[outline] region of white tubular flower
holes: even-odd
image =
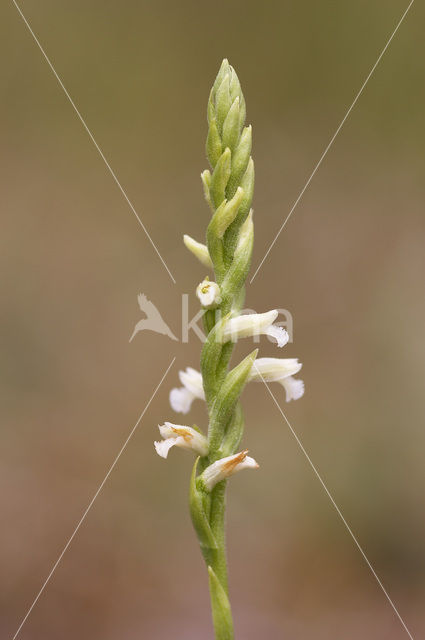
[[[198,242],[189,236],[185,234],[183,238],[185,246],[196,256],[203,265],[207,267],[212,269],[213,265],[207,246],[203,244]]]
[[[209,492],[213,489],[216,484],[237,472],[243,469],[248,468],[256,469],[260,467],[255,460],[247,455],[248,449],[241,452],[218,460],[207,467],[201,475],[200,479],[205,489]]]
[[[280,381],[299,372],[302,367],[297,358],[290,358],[284,359],[280,358],[264,357],[255,360],[248,379],[250,381]]]
[[[171,389],[169,397],[170,403],[173,410],[180,413],[187,414],[191,407],[192,403],[196,398],[204,400],[205,398],[203,387],[202,376],[200,372],[188,366],[185,371],[179,371],[179,377],[183,387]]]
[[[220,293],[220,287],[216,282],[212,281],[207,277],[199,284],[196,290],[196,294],[201,303],[202,306],[209,309],[217,307],[221,300]]]
[[[293,378],[292,376],[299,372],[302,367],[297,358],[280,359],[278,358],[259,358],[254,363],[249,376],[248,381],[255,381],[280,382],[285,389],[286,395],[286,401],[296,400],[302,397],[304,393],[304,382]]]
[[[190,427],[181,425],[175,425],[167,421],[164,425],[159,425],[159,429],[163,440],[154,442],[155,449],[159,456],[166,458],[171,447],[176,446],[180,447],[184,449],[193,451],[200,456],[206,456],[208,452],[208,446],[207,439],[200,433],[196,430]]]
[[[286,345],[289,339],[289,336],[286,330],[273,324],[278,315],[278,310],[274,310],[260,314],[248,314],[242,315],[229,319],[224,329],[223,337],[224,341],[235,341],[241,338],[262,335],[269,335],[275,339],[278,347],[282,347]]]

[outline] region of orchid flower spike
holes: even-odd
[[[208,492],[211,492],[215,485],[219,482],[239,471],[246,468],[251,468],[256,469],[260,467],[252,457],[247,456],[248,450],[244,450],[239,453],[220,459],[208,466],[200,476],[198,481],[203,488]]]
[[[164,425],[159,425],[159,429],[163,440],[154,442],[155,449],[159,456],[166,458],[171,447],[176,446],[180,447],[184,449],[194,451],[197,455],[204,456],[208,455],[208,444],[205,436],[195,429],[187,426],[173,424],[166,421]]]
[[[170,392],[169,398],[170,404],[173,410],[180,413],[187,414],[191,407],[192,403],[196,398],[205,400],[205,396],[203,386],[202,376],[200,372],[188,366],[185,371],[179,371],[179,377],[183,387],[177,388],[173,388]]]
[[[275,339],[278,347],[282,347],[286,345],[289,339],[287,331],[281,327],[273,324],[278,316],[278,310],[273,310],[268,312],[260,314],[245,314],[229,319],[225,326],[223,336],[223,341],[235,341],[240,338],[263,335],[269,335]]]
[[[258,358],[254,363],[249,376],[248,380],[253,381],[280,382],[285,389],[287,403],[291,400],[296,400],[302,397],[304,393],[304,382],[293,378],[293,375],[299,372],[302,367],[297,358],[279,359],[281,358],[266,358]]]
[[[201,303],[204,308],[211,309],[216,308],[220,304],[221,300],[220,288],[218,284],[214,281],[210,281],[207,276],[198,286],[196,290],[196,294]]]

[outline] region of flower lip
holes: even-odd
[[[201,456],[207,455],[208,451],[208,445],[207,440],[204,435],[195,429],[184,425],[176,425],[166,421],[164,425],[158,425],[163,440],[154,443],[157,453],[162,457],[166,458],[171,447],[176,446],[187,450],[191,450]]]
[[[205,396],[203,388],[203,383],[202,376],[200,372],[188,366],[185,371],[179,371],[179,377],[183,386],[179,388],[173,388],[170,392],[169,397],[170,405],[174,411],[185,414],[189,412],[193,401],[197,399],[205,400]]]
[[[304,394],[305,389],[305,385],[303,380],[296,379],[290,376],[281,381],[281,384],[284,386],[286,394],[286,402],[290,402],[292,400],[296,400],[301,398]]]

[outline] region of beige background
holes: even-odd
[[[404,1],[313,2],[61,2],[24,0],[21,7],[177,280],[173,285],[11,2],[1,7],[1,157],[2,231],[0,240],[2,321],[1,412],[1,637],[11,637],[174,355],[177,360],[20,634],[21,639],[211,639],[206,577],[187,512],[187,485],[192,461],[185,452],[172,451],[166,463],[152,449],[158,422],[180,419],[168,406],[168,390],[176,384],[178,368],[199,363],[200,342],[193,336],[188,346],[151,333],[139,334],[130,346],[127,341],[140,314],[135,297],[140,290],[153,299],[175,333],[180,334],[180,293],[192,293],[205,272],[181,245],[184,231],[202,240],[208,218],[198,174],[205,168],[206,100],[221,58],[227,56],[240,75],[254,132],[256,241],[253,266],[257,266],[408,3]],[[294,316],[295,341],[281,352],[264,340],[262,355],[298,356],[304,364],[305,398],[285,406],[283,388],[273,387],[292,424],[415,638],[425,634],[424,457],[423,389],[424,385],[424,92],[423,4],[416,2],[252,286],[248,287],[247,305],[260,311],[278,306],[288,308]],[[256,385],[243,398],[248,422],[244,442],[262,468],[233,479],[229,491],[229,545],[232,599],[238,639],[403,639],[407,636],[264,387]],[[205,426],[204,408],[198,402],[189,419]],[[247,353],[250,343],[238,346],[238,354]]]

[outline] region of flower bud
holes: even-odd
[[[212,175],[210,178],[209,187],[209,197],[214,208],[218,208],[225,198],[225,191],[231,172],[231,152],[229,148],[226,148],[221,155],[217,162]],[[205,170],[201,176],[201,177],[206,174]]]
[[[198,242],[189,236],[186,233],[183,237],[184,244],[198,259],[203,265],[207,267],[212,269],[213,267],[212,261],[206,245]]]
[[[224,121],[223,126],[222,142],[224,147],[229,147],[233,151],[238,142],[240,133],[239,128],[240,109],[239,104],[240,100],[238,95],[235,99]]]

